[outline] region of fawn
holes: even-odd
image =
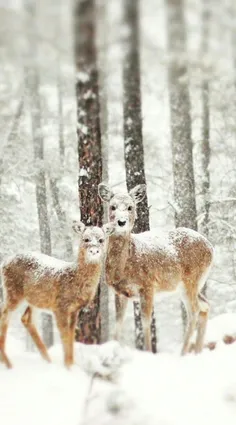
[[[106,238],[114,231],[114,226],[108,223],[101,228],[97,227],[86,227],[82,222],[73,222],[73,228],[80,236],[80,243],[77,261],[74,263],[62,261],[43,254],[29,254],[15,255],[2,264],[3,287],[5,295],[0,317],[0,355],[8,368],[13,367],[5,351],[5,343],[10,313],[17,308],[22,301],[26,301],[28,305],[21,319],[44,359],[51,362],[46,347],[40,337],[32,320],[33,308],[47,309],[54,313],[61,338],[64,352],[64,364],[68,367],[74,363],[73,345],[76,323],[78,312],[92,301],[96,293],[102,269],[106,246]]]
[[[131,234],[136,216],[136,204],[141,202],[146,192],[146,185],[136,185],[129,193],[115,193],[106,185],[101,183],[98,188],[99,195],[103,201],[109,203],[109,221],[115,225],[115,231],[109,239],[106,261],[106,281],[120,296],[117,301],[116,332],[117,340],[120,334],[128,299],[140,296],[141,309],[146,349],[151,350],[151,344],[150,325],[155,293],[167,291],[167,292],[179,290],[181,298],[186,308],[188,319],[181,355],[186,354],[189,350],[191,337],[197,325],[197,334],[195,352],[200,352],[203,347],[204,337],[207,323],[209,307],[208,301],[201,293],[212,265],[213,257],[213,247],[207,239],[197,232],[187,228],[178,228],[170,232],[163,238],[158,237],[154,230],[137,234]]]

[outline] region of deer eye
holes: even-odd
[[[90,240],[89,238],[85,238],[84,241],[85,242],[87,243],[91,241]]]
[[[132,211],[132,206],[129,206],[128,209],[128,211]]]
[[[117,209],[116,208],[113,204],[111,207],[111,211],[112,209],[113,211]]]
[[[100,238],[99,241],[99,242],[101,245],[104,241],[104,239]]]

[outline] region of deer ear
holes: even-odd
[[[134,203],[138,203],[141,202],[144,198],[146,194],[146,185],[144,184],[140,184],[134,187],[134,188],[130,190],[129,194],[133,199],[136,202]]]
[[[75,232],[79,234],[82,234],[83,233],[85,229],[85,225],[80,221],[75,221],[74,219],[72,227]]]
[[[98,192],[100,197],[102,201],[107,202],[109,202],[112,197],[114,196],[113,192],[109,187],[109,186],[103,183],[100,183],[98,186]]]
[[[104,225],[102,226],[104,227],[102,227],[105,234],[107,236],[111,235],[113,232],[114,234],[115,228],[116,227],[114,223],[108,223]]]

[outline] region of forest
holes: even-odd
[[[0,141],[0,263],[11,256],[25,252],[37,252],[65,261],[75,261],[80,247],[78,235],[73,231],[73,222],[81,220],[86,226],[102,226],[109,221],[109,207],[99,197],[98,184],[105,183],[115,193],[129,193],[136,185],[146,185],[146,195],[138,205],[133,234],[154,230],[158,236],[182,226],[197,231],[207,239],[214,248],[213,266],[203,290],[210,306],[205,348],[200,355],[188,354],[185,359],[179,356],[187,321],[186,310],[177,293],[158,293],[155,297],[151,323],[151,341],[153,354],[145,352],[144,335],[140,303],[137,299],[129,301],[119,342],[114,340],[115,325],[120,299],[106,282],[105,271],[101,276],[96,294],[91,304],[80,312],[76,325],[75,342],[76,363],[69,372],[63,367],[61,342],[55,319],[49,312],[37,310],[34,321],[53,360],[51,365],[44,363],[21,320],[26,304],[20,305],[11,317],[6,346],[15,367],[10,372],[0,362],[0,421],[2,425],[64,425],[114,424],[180,425],[190,424],[234,425],[236,416],[236,285],[236,96],[236,4],[234,0],[67,0],[1,0],[0,5]],[[1,281],[0,300],[4,301],[4,289]]]

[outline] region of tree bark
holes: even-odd
[[[40,244],[41,252],[48,255],[51,255],[51,237],[47,206],[46,179],[44,165],[44,144],[41,119],[42,117],[40,99],[40,84],[39,69],[37,61],[37,35],[36,0],[25,0],[25,4],[27,16],[28,29],[28,48],[26,72],[26,84],[29,94],[29,103],[31,114],[31,121],[33,145],[36,170],[36,197],[38,220],[39,224]],[[53,345],[53,333],[52,316],[43,313],[43,338],[45,343],[48,347]]]
[[[202,3],[202,29],[201,52],[201,57],[203,58],[202,81],[202,129],[201,152],[202,178],[202,190],[201,190],[203,198],[204,217],[201,223],[203,233],[204,233],[207,238],[209,231],[209,223],[210,201],[210,176],[209,172],[210,154],[210,120],[209,97],[209,69],[205,69],[204,62],[208,63],[207,62],[207,57],[209,54],[209,27],[211,15],[210,6],[210,0],[204,0]]]
[[[63,208],[60,201],[60,192],[58,184],[60,177],[50,176],[49,180],[51,193],[52,197],[53,206],[57,216],[61,231],[62,236],[64,237],[65,243],[65,254],[68,260],[71,260],[73,253],[73,248],[71,239],[68,233],[67,224],[67,217],[66,213]],[[62,174],[64,170],[65,154],[64,126],[63,103],[63,84],[61,72],[61,66],[60,53],[61,52],[57,51],[56,83],[57,91],[57,99],[58,101],[57,106],[58,128],[58,138],[60,161],[60,169]],[[56,16],[57,22],[55,30],[55,36],[57,40],[60,40],[60,37],[62,29],[62,24],[61,20],[62,12],[62,5],[60,0],[57,7],[57,12]]]
[[[1,186],[2,179],[4,172],[4,149],[13,141],[16,136],[20,122],[23,110],[24,104],[24,96],[22,96],[19,101],[15,114],[13,118],[9,133],[8,133],[7,137],[2,149],[0,161],[0,184]]]
[[[64,136],[64,129],[63,108],[63,93],[62,86],[61,71],[60,54],[58,54],[57,69],[57,82],[58,102],[58,131],[59,149],[61,161],[62,164],[64,164],[65,151]]]
[[[175,216],[176,226],[182,226],[191,228],[197,230],[197,214],[196,210],[195,189],[192,149],[191,126],[191,118],[190,111],[191,109],[188,82],[188,73],[186,49],[186,32],[184,15],[183,0],[166,0],[167,12],[167,25],[169,58],[168,76],[170,104],[171,133],[172,149],[172,155],[174,182],[174,195],[177,208]]]
[[[172,157],[174,184],[174,195],[176,208],[175,217],[176,227],[188,227],[197,230],[197,215],[195,193],[195,186],[193,162],[192,145],[191,116],[191,108],[188,81],[188,73],[186,43],[186,32],[184,14],[184,7],[183,0],[166,0],[167,16],[167,33],[169,57],[168,76],[170,107],[171,131],[172,153]],[[183,326],[185,330],[187,316],[183,303],[181,303]]]
[[[55,210],[60,226],[62,234],[62,236],[63,234],[65,239],[66,255],[69,261],[71,259],[73,255],[73,251],[72,242],[70,236],[67,234],[66,221],[67,223],[66,214],[61,205],[60,200],[58,185],[57,186],[58,180],[56,179],[51,177],[50,180],[50,186],[52,198],[53,206]]]
[[[128,29],[124,47],[125,51],[123,61],[123,104],[124,134],[125,163],[127,188],[129,190],[138,184],[146,184],[143,143],[142,128],[141,94],[139,44],[139,0],[124,0],[124,22]],[[137,218],[134,228],[134,232],[143,232],[149,229],[149,213],[147,195],[144,200],[137,207]],[[135,329],[136,331],[136,347],[140,349],[144,349],[144,338],[141,319],[140,306],[138,302],[134,302]],[[156,331],[154,314],[153,314],[151,327],[152,333],[152,346],[153,352],[156,352]]]
[[[95,4],[94,0],[77,0],[75,4],[74,19],[75,17],[75,26],[74,30],[75,38],[75,60],[77,72],[76,94],[77,102],[77,124],[79,167],[80,168],[78,183],[81,218],[85,225],[96,225],[101,226],[103,218],[103,209],[101,201],[98,195],[97,185],[102,181],[102,162],[99,95],[98,80],[97,57],[95,39]],[[100,294],[100,284],[96,296],[91,308],[86,312],[81,313],[79,319],[79,323],[76,335],[76,340],[87,343],[100,343],[101,329],[100,304],[99,300]]]
[[[108,49],[108,38],[107,36],[109,29],[108,30],[107,0],[100,0],[97,2],[98,6],[99,20],[101,24],[98,30],[100,33],[99,60],[99,78],[100,114],[101,136],[102,164],[102,181],[108,184],[109,177],[108,176],[108,104],[107,81],[108,76],[107,73]],[[101,327],[101,343],[105,342],[109,340],[109,328],[110,324],[109,315],[109,288],[105,281],[105,263],[101,279],[100,296]],[[103,222],[108,223],[108,206],[103,203]]]

